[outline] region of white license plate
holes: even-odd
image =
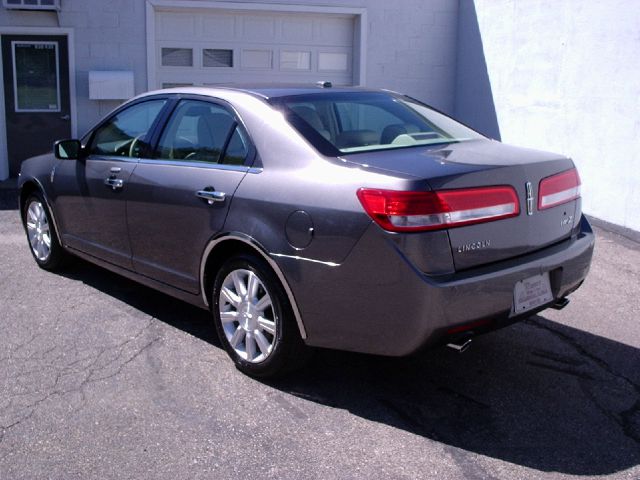
[[[514,289],[514,299],[512,316],[521,314],[552,301],[553,297],[551,291],[549,277],[549,272],[533,276],[516,283]]]

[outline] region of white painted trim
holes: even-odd
[[[154,5],[148,0],[146,1],[146,39],[147,61],[147,90],[154,90],[156,83],[156,76],[157,62],[155,50],[155,38],[156,34],[155,21],[155,15],[156,13]]]
[[[71,128],[71,133],[72,137],[77,137],[77,116],[76,93],[75,68],[75,49],[74,30],[70,28],[46,27],[0,27],[0,35],[59,35],[66,36],[67,40],[69,75],[69,85]],[[0,180],[8,179],[9,173],[5,108],[4,95],[4,82],[0,81]],[[4,79],[3,64],[0,58],[0,79]]]
[[[202,0],[146,0],[156,10],[173,10],[196,9],[209,11],[213,9],[230,11],[252,11],[275,12],[312,13],[322,13],[352,15],[360,15],[366,12],[366,8],[361,8],[314,5],[296,5],[261,3],[248,3]]]
[[[355,59],[353,77],[354,84],[363,86],[366,82],[367,12],[366,8],[315,5],[287,5],[283,4],[222,2],[206,0],[146,0],[147,84],[148,91],[156,89],[156,74],[157,62],[155,51],[156,13],[160,11],[172,11],[176,12],[193,11],[206,11],[217,10],[221,11],[281,13],[312,13],[355,16],[354,32],[354,42],[353,46]]]
[[[356,24],[354,28],[355,32],[355,36],[353,44],[359,46],[359,49],[357,53],[358,57],[358,69],[354,73],[354,84],[356,78],[358,79],[357,84],[360,86],[366,86],[367,59],[367,55],[368,35],[367,37],[368,27],[367,12],[365,8],[364,10],[360,15],[356,16]]]

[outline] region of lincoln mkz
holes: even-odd
[[[274,376],[301,365],[313,346],[401,357],[443,343],[463,351],[473,336],[507,325],[549,307],[562,308],[588,274],[595,237],[581,210],[579,175],[572,160],[560,155],[509,146],[488,138],[416,100],[391,91],[323,86],[189,87],[157,91],[138,96],[115,110],[80,139],[56,141],[54,152],[24,161],[19,179],[21,212],[31,251],[39,266],[52,271],[72,254],[210,311],[222,344],[241,372],[258,377]]]

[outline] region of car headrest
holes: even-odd
[[[350,131],[345,131],[339,134],[336,139],[336,145],[339,149],[356,147],[379,144],[379,136],[374,130],[352,130]]]

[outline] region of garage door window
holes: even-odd
[[[272,69],[272,50],[243,50],[242,52],[241,67],[249,69]]]
[[[162,62],[162,66],[188,67],[193,66],[193,50],[186,48],[161,48]]]
[[[311,53],[304,51],[280,51],[280,68],[283,70],[310,70],[311,66]]]
[[[203,67],[233,67],[233,50],[229,49],[203,49]]]
[[[318,59],[318,71],[329,71],[346,72],[348,69],[348,55],[344,53],[336,53],[320,52]]]

